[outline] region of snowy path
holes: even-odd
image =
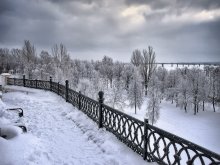
[[[111,134],[101,129],[99,130],[95,124],[83,114],[71,105],[67,103],[60,97],[52,93],[38,90],[23,88],[25,90],[30,92],[11,92],[4,95],[3,100],[7,106],[16,107],[22,107],[24,110],[24,122],[28,129],[28,131],[39,139],[39,143],[33,146],[32,151],[33,151],[23,163],[28,164],[37,164],[52,165],[56,164],[63,165],[82,165],[86,164],[90,165],[94,164],[99,165],[139,164],[139,165],[147,163],[141,157],[128,148],[120,142]]]

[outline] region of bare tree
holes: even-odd
[[[137,70],[135,70],[134,75],[129,88],[128,100],[130,101],[130,106],[135,108],[135,113],[136,115],[136,110],[137,108],[140,109],[142,104],[143,104],[143,96],[142,85],[140,80],[140,76],[138,74]]]
[[[210,78],[209,82],[210,80],[209,85],[210,87],[209,92],[209,96],[208,96],[210,99],[211,100],[214,112],[216,111],[215,105],[218,100],[218,96],[219,96],[218,92],[220,87],[219,88],[220,84],[220,79],[219,81],[220,75],[220,67],[216,67],[218,68],[210,68]]]
[[[151,79],[149,91],[148,98],[149,98],[148,103],[146,117],[148,118],[152,125],[159,119],[160,109],[160,93],[161,95],[159,88],[158,80],[156,76],[152,76],[154,77]]]
[[[34,45],[31,44],[29,40],[25,40],[24,43],[24,45],[22,51],[22,55],[23,61],[25,65],[25,72],[27,75],[29,79],[31,79],[33,74],[34,73],[32,73],[35,67],[37,58],[36,55],[36,50],[34,46]]]
[[[156,68],[155,59],[155,53],[152,47],[150,46],[149,45],[148,50],[144,49],[143,52],[143,61],[141,65],[141,73],[144,79],[145,93],[145,95],[147,95],[148,85],[150,81],[151,77],[154,72]]]
[[[99,71],[100,71],[100,72],[104,79],[105,78],[107,81],[107,88],[108,86],[108,79],[110,83],[110,87],[112,87],[113,83],[113,74],[114,76],[113,71],[113,59],[109,57],[105,56],[104,57],[102,60]]]
[[[118,109],[123,111],[124,108],[126,104],[125,103],[126,99],[125,95],[126,91],[124,89],[123,83],[122,81],[118,81],[117,80],[113,81],[112,89],[111,87],[107,92],[105,92],[107,97],[109,98],[107,100],[106,98],[106,103],[114,108],[118,108]]]
[[[137,67],[140,66],[143,60],[143,56],[141,55],[141,51],[137,49],[132,52],[131,62],[133,65]]]
[[[189,82],[186,77],[185,75],[185,77],[181,77],[181,79],[178,84],[177,86],[177,90],[176,88],[178,94],[177,96],[179,100],[179,104],[182,109],[183,107],[186,113],[187,111],[187,106],[189,102],[190,94]]]
[[[65,46],[62,43],[58,46],[57,44],[52,47],[52,55],[54,60],[55,70],[55,77],[57,80],[58,81],[65,81],[63,80],[67,79],[67,72],[70,68],[71,67],[70,58],[68,54],[67,55],[67,50]]]
[[[13,60],[14,58],[15,64],[15,65],[13,69],[14,69],[14,73],[18,73],[16,72],[21,73],[23,74],[24,72],[24,63],[22,61],[22,50],[20,49],[11,49],[11,53]]]
[[[197,68],[193,68],[187,72],[187,77],[189,81],[188,87],[189,85],[190,90],[191,104],[192,102],[194,109],[193,107],[194,111],[194,114],[195,116],[197,112],[198,114],[199,103],[200,99],[199,101],[199,92],[201,81],[200,76],[201,78],[201,70],[200,70]]]

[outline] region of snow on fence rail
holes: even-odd
[[[74,106],[83,112],[95,122],[98,124],[99,128],[103,127],[107,130],[115,135],[118,139],[124,143],[134,151],[141,155],[143,159],[152,162],[157,162],[160,164],[188,164],[186,165],[198,164],[207,165],[205,164],[216,165],[220,165],[220,155],[219,155],[200,146],[195,144],[175,135],[158,128],[149,124],[147,119],[143,122],[120,111],[114,109],[108,106],[103,103],[104,98],[103,97],[104,93],[100,91],[99,93],[99,99],[100,100],[96,101],[84,95],[69,88],[68,80],[66,80],[65,85],[60,84],[52,81],[50,77],[50,81],[34,80],[30,80],[26,79],[23,75],[23,79],[7,78],[7,85],[14,85],[47,90],[51,91],[61,96]]]

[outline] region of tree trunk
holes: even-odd
[[[145,84],[145,96],[147,96],[147,95],[148,91],[147,93],[148,85],[149,84]]]
[[[195,110],[197,110],[197,106],[196,102],[197,98],[195,96],[194,99],[194,114],[195,116],[197,111]]]
[[[212,100],[213,108],[213,109],[215,113],[215,101],[213,96]]]
[[[136,103],[135,105],[135,115],[136,113]]]
[[[204,110],[204,106],[205,102],[203,100],[203,112]]]
[[[154,118],[154,106],[153,108],[153,113],[152,124],[153,126]]]
[[[184,103],[184,108],[185,112],[187,112],[187,108],[186,110],[187,107],[187,103]]]

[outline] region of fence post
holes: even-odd
[[[59,96],[59,83],[58,81],[57,89],[57,93]]]
[[[143,159],[146,160],[148,156],[148,151],[147,147],[149,146],[147,146],[148,140],[147,142],[148,134],[148,130],[147,126],[148,122],[148,119],[145,118],[144,121],[144,148]]]
[[[79,104],[78,107],[80,111],[81,109],[81,91],[79,91],[79,97],[78,95],[79,99],[79,103],[78,101]]]
[[[98,96],[99,94],[99,128],[102,128],[103,126],[102,122],[103,116],[102,108],[103,106],[104,99],[103,95],[104,97],[104,92],[103,91],[99,91]]]
[[[25,87],[26,86],[25,81],[25,75],[23,75],[23,86]]]
[[[68,93],[69,85],[69,81],[67,79],[65,82],[66,90],[66,94],[65,92],[66,96],[65,94],[66,100],[67,103],[68,101]]]
[[[36,85],[35,83],[36,86],[35,86],[37,89],[37,84],[38,80],[36,78],[35,81]]]
[[[50,84],[50,91],[52,91],[52,77],[50,75],[50,82],[49,80]]]

